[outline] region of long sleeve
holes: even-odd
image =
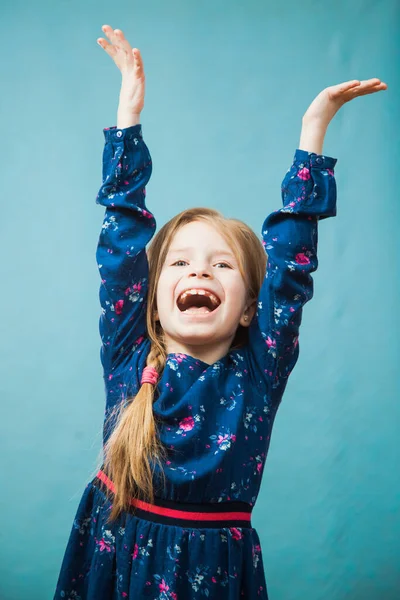
[[[103,182],[95,202],[106,207],[105,214],[97,248],[96,257],[101,278],[100,294],[101,313],[99,327],[102,344],[100,355],[105,373],[110,373],[126,359],[146,334],[146,314],[148,283],[148,266],[146,246],[155,232],[156,223],[152,213],[147,210],[145,203],[145,188],[150,178],[152,170],[152,163],[149,151],[143,140],[141,124],[122,129],[114,127],[104,129],[105,143],[103,154]]]
[[[336,186],[333,170],[337,160],[332,158],[296,149],[293,163],[282,181],[282,195],[283,207],[269,215],[264,221],[262,229],[262,241],[268,256],[266,274],[259,294],[257,311],[249,329],[249,341],[252,357],[258,365],[258,369],[277,392],[278,401],[286,385],[287,380],[297,361],[299,353],[298,339],[303,307],[313,296],[313,280],[311,274],[318,268],[317,249],[319,220],[336,215]]]

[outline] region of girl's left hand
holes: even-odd
[[[307,110],[303,117],[303,121],[317,123],[321,126],[327,127],[329,123],[339,109],[346,103],[359,96],[370,94],[387,89],[387,84],[376,78],[362,81],[354,80],[325,88],[313,101]]]

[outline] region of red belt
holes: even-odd
[[[206,503],[198,504],[173,501],[156,498],[153,504],[132,498],[130,503],[134,510],[135,516],[160,523],[176,525],[185,527],[206,528],[239,527],[251,527],[251,518],[252,506],[245,502],[238,501],[214,503]],[[110,492],[115,493],[115,487],[113,483],[101,469],[97,474],[95,484],[106,486]]]

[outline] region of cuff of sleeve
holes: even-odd
[[[103,129],[104,136],[106,142],[120,142],[124,140],[132,140],[136,138],[142,138],[142,124],[138,124],[123,129],[119,129],[115,126]]]
[[[294,156],[294,162],[299,163],[309,163],[312,167],[322,169],[333,169],[337,163],[337,159],[323,155],[321,155],[303,150],[297,149]]]

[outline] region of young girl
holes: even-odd
[[[96,254],[101,278],[101,354],[106,390],[106,415],[104,431],[104,464],[83,494],[61,568],[55,599],[114,600],[267,599],[267,593],[259,537],[251,522],[251,514],[258,495],[275,415],[299,352],[298,337],[303,305],[313,297],[312,273],[317,269],[317,221],[336,215],[335,159],[322,155],[323,140],[330,120],[346,101],[387,88],[379,79],[347,82],[324,89],[311,104],[304,117],[299,148],[282,184],[283,207],[269,215],[262,226],[262,242],[242,221],[224,218],[218,211],[198,207],[181,212],[160,229],[146,252],[146,247],[155,233],[156,220],[145,204],[145,189],[152,171],[151,157],[142,137],[140,117],[144,104],[145,75],[140,51],[131,47],[121,31],[104,25],[105,38],[97,40],[123,73],[116,127],[104,129],[103,182],[96,201],[107,208]]]

